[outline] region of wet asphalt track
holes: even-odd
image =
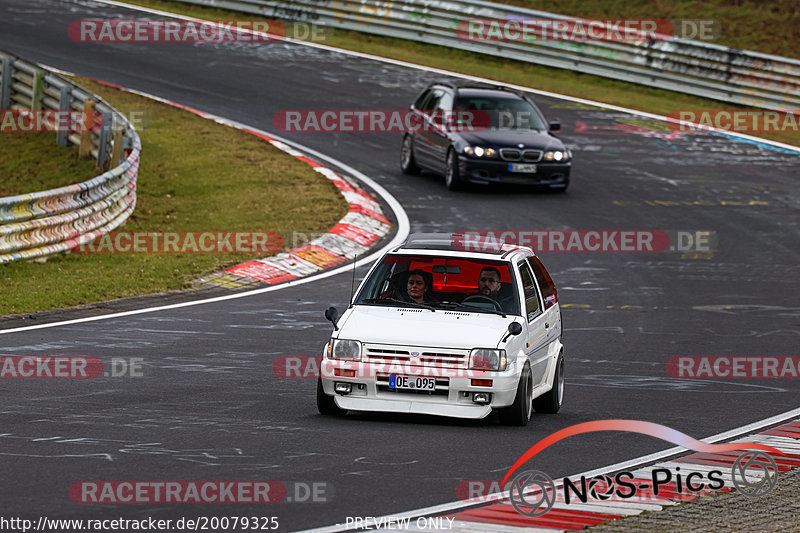
[[[348,516],[374,516],[452,501],[460,479],[497,479],[532,443],[557,430],[582,421],[624,417],[657,422],[701,438],[798,407],[800,380],[673,380],[664,371],[667,358],[677,355],[796,355],[800,337],[798,199],[798,155],[705,133],[671,134],[658,123],[622,113],[536,96],[547,117],[563,122],[563,138],[576,154],[571,189],[566,195],[550,195],[512,188],[449,193],[436,176],[407,177],[398,171],[398,134],[286,134],[290,138],[335,157],[376,179],[405,205],[414,231],[453,231],[467,229],[617,229],[714,230],[720,237],[714,254],[541,253],[558,286],[564,311],[567,396],[560,415],[536,416],[528,428],[504,428],[493,419],[470,422],[411,416],[362,415],[339,420],[316,415],[313,379],[278,380],[271,364],[280,355],[318,355],[331,330],[321,313],[328,304],[347,305],[350,275],[243,299],[86,324],[0,335],[0,353],[7,355],[79,355],[142,358],[143,378],[79,380],[4,380],[0,393],[0,498],[3,514],[68,518],[170,518],[203,515],[278,515],[283,532],[341,522]],[[5,0],[0,6],[0,48],[32,60],[144,91],[268,130],[277,110],[334,108],[402,109],[436,75],[283,43],[210,45],[150,44],[99,45],[70,42],[67,24],[77,18],[136,17],[135,13],[98,4],[36,0]],[[328,503],[263,506],[77,505],[66,493],[71,482],[86,480],[234,480],[325,481],[334,495]],[[567,439],[537,456],[536,466],[556,478],[667,448],[655,438],[625,434],[596,433]],[[67,311],[40,320],[70,318],[87,313]],[[122,303],[127,309],[154,304],[147,299]],[[28,325],[31,321],[3,321],[0,329]]]

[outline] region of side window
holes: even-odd
[[[425,112],[432,111],[437,108],[441,99],[444,95],[443,91],[439,90],[433,90],[430,98],[425,101],[424,105],[420,109]],[[430,114],[429,112],[425,114]]]
[[[414,107],[417,109],[422,109],[422,107],[431,92],[430,90],[425,90],[418,98],[414,103]]]
[[[558,302],[557,290],[553,281],[549,274],[541,262],[537,257],[533,256],[529,258],[529,262],[535,275],[542,293],[544,304],[544,308],[548,309]]]
[[[452,110],[453,100],[453,96],[448,93],[444,93],[438,103],[436,109],[438,111],[448,112]]]
[[[518,265],[520,271],[521,279],[523,286],[526,312],[528,321],[533,320],[541,312],[535,283],[530,268],[526,262],[520,262]]]

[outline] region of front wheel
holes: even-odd
[[[347,411],[337,406],[333,397],[327,395],[324,391],[322,384],[321,379],[318,379],[316,397],[317,405],[319,413],[326,416],[341,416],[345,415]]]
[[[533,402],[534,409],[540,413],[546,413],[553,414],[558,412],[563,402],[564,388],[564,364],[563,355],[559,355],[554,377],[553,388],[548,392],[543,395],[536,398]]]
[[[463,189],[463,184],[459,172],[459,161],[454,150],[451,148],[447,155],[445,177],[445,184],[447,189],[453,191]]]
[[[514,402],[511,406],[504,408],[500,411],[500,418],[502,423],[506,425],[521,426],[526,426],[530,420],[532,411],[533,379],[530,366],[526,363],[521,375]]]

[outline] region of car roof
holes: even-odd
[[[496,97],[504,97],[510,99],[524,99],[523,94],[516,90],[506,86],[465,80],[440,80],[430,84],[428,89],[438,86],[446,87],[452,89],[460,95],[471,96]]]
[[[455,233],[415,233],[410,235],[404,244],[396,248],[391,252],[407,254],[418,253],[425,255],[437,255],[478,259],[486,259],[508,261],[514,261],[520,256],[524,257],[534,255],[533,250],[527,247],[489,241],[480,242],[476,239],[469,239],[466,232],[459,232]]]

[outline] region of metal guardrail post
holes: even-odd
[[[33,78],[33,89],[31,101],[31,110],[40,110],[42,107],[42,101],[44,85],[43,84],[45,73],[42,71],[36,71]]]
[[[111,114],[107,112],[103,112],[101,116],[102,117],[102,121],[99,133],[97,163],[97,168],[105,170],[105,160],[108,153],[108,149],[110,140],[110,135],[112,122],[112,118]]]
[[[4,110],[9,109],[10,103],[13,62],[9,57],[3,57],[2,62],[2,74],[0,77],[0,109]]]
[[[67,112],[71,111],[71,99],[72,87],[64,85],[60,91],[59,110],[63,112]],[[57,130],[56,139],[57,144],[64,146],[68,146],[69,141],[68,138],[69,130],[63,128]]]
[[[113,166],[118,165],[121,160],[122,150],[122,144],[123,132],[122,128],[117,127],[114,132],[112,144],[112,152],[110,161],[110,165]]]
[[[92,99],[86,99],[84,102],[84,107],[83,111],[84,115],[84,128],[82,129],[79,150],[79,156],[82,157],[87,156],[91,151],[91,131],[94,124],[95,115],[94,107],[95,101]]]

